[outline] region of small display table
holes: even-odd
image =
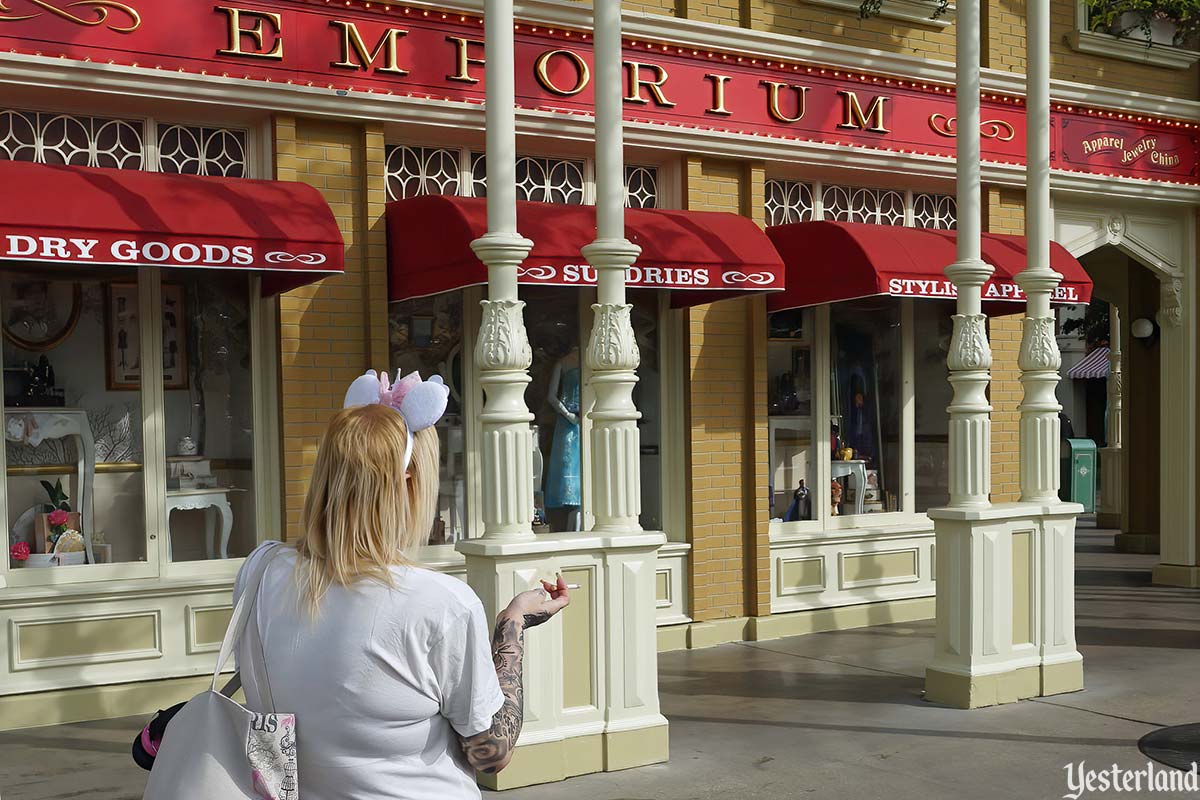
[[[832,476],[835,480],[844,477],[852,477],[855,482],[854,514],[863,514],[867,483],[866,460],[853,459],[855,460],[835,460],[831,461]]]
[[[229,493],[245,490],[228,487],[216,487],[214,488],[170,490],[166,491],[166,512],[168,531],[168,557],[173,560],[173,537],[170,530],[172,512],[176,511],[197,510],[204,511],[206,518],[206,553],[208,559],[218,558],[214,545],[218,524],[220,525],[219,558],[224,559],[228,558],[227,548],[233,524],[233,512],[229,500]]]

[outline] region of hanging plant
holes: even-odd
[[[1088,24],[1091,30],[1110,34],[1122,38],[1132,38],[1146,42],[1147,46],[1156,42],[1155,33],[1160,32],[1159,43],[1163,43],[1160,29],[1164,26],[1173,26],[1171,45],[1194,49],[1200,38],[1200,0],[1085,0],[1088,8]]]
[[[877,16],[881,13],[885,0],[862,0],[859,9],[859,19],[869,19]],[[931,7],[930,19],[937,19],[945,15],[948,11],[950,7],[950,0],[928,0]]]

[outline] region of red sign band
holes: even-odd
[[[51,0],[61,11],[49,14],[43,1],[13,0],[0,10],[0,48],[20,52],[346,91],[353,90],[463,102],[483,102],[486,76],[480,18],[397,6],[362,8],[314,6],[292,0],[231,0],[213,5],[182,0],[125,0],[105,3],[100,21],[64,0]],[[632,41],[626,45],[626,117],[632,121],[953,158],[956,136],[953,88],[794,63]],[[1059,109],[1052,122],[1053,166],[1076,171],[1176,182],[1199,183],[1197,126],[1187,122],[1115,120],[1105,112]],[[593,111],[592,57],[589,33],[521,24],[516,33],[517,103],[525,108],[589,116]],[[982,109],[983,159],[1014,164],[1024,161],[1024,105],[1019,98],[986,99]]]

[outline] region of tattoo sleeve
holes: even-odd
[[[506,765],[515,746],[523,724],[523,691],[522,674],[525,625],[509,617],[501,617],[497,623],[493,636],[492,650],[494,663],[505,703],[494,716],[491,728],[470,738],[462,739],[463,749],[469,762],[475,769],[488,774],[496,773]]]

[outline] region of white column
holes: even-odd
[[[1075,515],[1083,508],[1059,501],[1061,429],[1056,389],[1060,379],[1061,356],[1057,341],[1050,296],[1063,278],[1050,267],[1050,0],[1027,0],[1026,199],[1025,220],[1027,267],[1015,277],[1028,299],[1018,360],[1024,397],[1019,407],[1019,457],[1021,502],[1034,506],[1027,512],[1040,523],[1036,529],[1037,555],[1031,580],[1035,580],[1036,627],[1033,639],[1038,648],[1040,696],[1082,689],[1082,658],[1076,649],[1074,609],[1074,563]]]
[[[1109,365],[1109,374],[1106,387],[1107,395],[1106,446],[1099,451],[1101,486],[1100,499],[1097,511],[1097,523],[1099,527],[1120,528],[1123,510],[1124,476],[1122,439],[1123,435],[1123,388],[1120,316],[1117,304],[1110,304]]]
[[[1028,0],[1027,12],[1026,146],[1027,150],[1025,227],[1028,263],[1016,280],[1027,296],[1027,309],[1018,361],[1024,392],[1019,422],[1021,500],[1028,502],[1057,502],[1060,482],[1060,406],[1056,397],[1061,361],[1051,304],[1051,294],[1063,278],[1050,268],[1050,117],[1049,0]]]
[[[948,507],[928,511],[935,524],[937,594],[934,657],[926,673],[926,699],[967,709],[1002,702],[1019,693],[1001,682],[1010,669],[1012,642],[1011,594],[1012,551],[1003,531],[990,525],[990,406],[986,397],[992,359],[981,302],[981,289],[993,271],[981,258],[982,196],[980,177],[980,0],[965,0],[958,5],[957,20],[957,260],[944,271],[957,288],[957,305],[947,363],[954,397],[949,408],[950,496]]]
[[[622,122],[622,80],[621,7],[619,0],[597,0],[594,5],[594,20],[597,240],[581,249],[585,259],[596,269],[598,303],[593,306],[595,317],[587,354],[595,403],[591,413],[592,500],[596,532],[617,533],[640,531],[640,478],[638,412],[632,399],[640,358],[630,318],[631,305],[626,302],[625,285],[627,271],[641,251],[626,239],[624,227],[625,193]]]
[[[484,538],[512,540],[532,540],[533,491],[530,423],[533,419],[524,399],[532,356],[523,319],[524,303],[517,298],[517,269],[534,244],[517,233],[514,41],[513,0],[487,0],[485,11],[487,216],[488,232],[470,246],[488,269],[488,298],[482,302],[482,320],[474,353],[486,399],[481,415]]]
[[[957,162],[957,260],[944,271],[957,288],[957,312],[954,316],[948,364],[953,391],[949,425],[950,507],[987,507],[990,503],[990,407],[987,396],[992,358],[986,330],[986,319],[981,309],[981,289],[994,270],[981,260],[982,193],[980,180],[980,21],[979,0],[959,5],[957,20],[957,94],[956,98]]]

